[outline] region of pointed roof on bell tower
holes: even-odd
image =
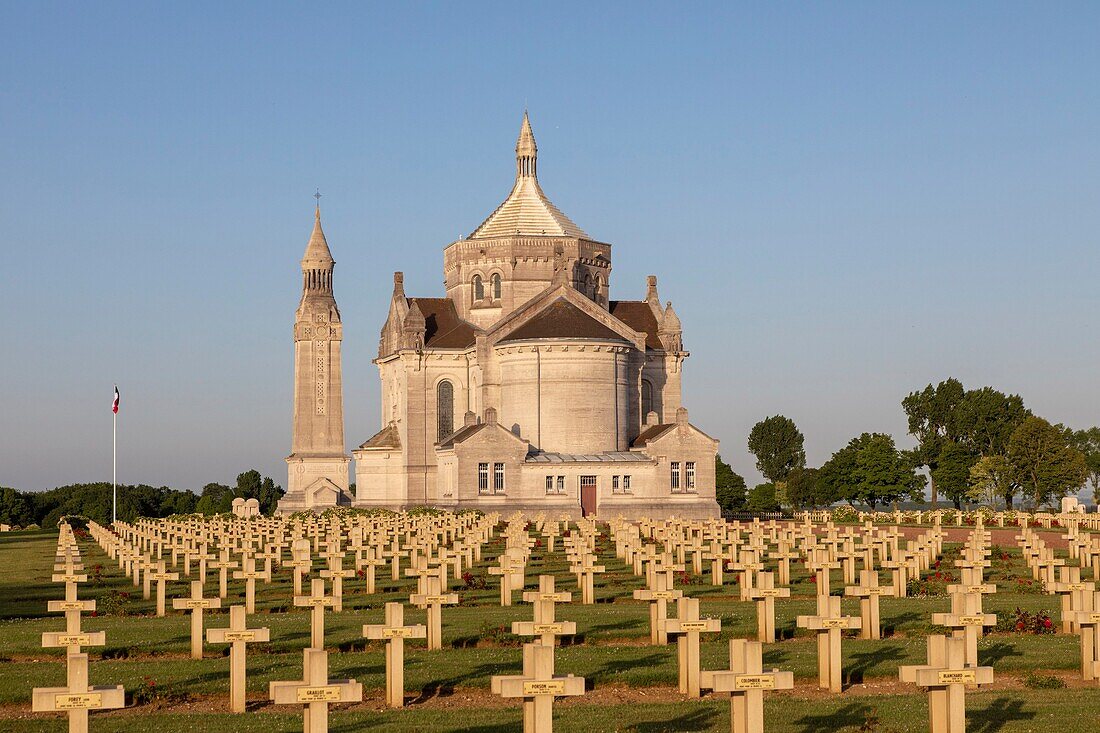
[[[322,228],[319,205],[319,200],[315,209],[315,220],[313,229],[302,260],[303,269],[309,266],[315,267],[330,265],[334,263],[327,241]],[[319,193],[315,196],[319,199]]]
[[[519,235],[531,235],[562,236],[589,239],[588,234],[574,223],[547,198],[537,181],[537,146],[528,114],[525,110],[516,146],[516,179],[512,191],[502,204],[470,235],[470,239],[498,238]]]

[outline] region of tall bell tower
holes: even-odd
[[[302,292],[294,327],[295,362],[292,452],[288,457],[288,492],[278,504],[281,513],[351,504],[348,483],[349,457],[345,454],[342,403],[341,355],[342,323],[333,292],[334,261],[322,229],[318,201],[313,229],[301,264],[302,276]]]

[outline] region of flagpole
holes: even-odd
[[[117,523],[117,412],[113,412],[113,444],[112,467],[112,526]]]

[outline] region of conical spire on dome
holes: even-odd
[[[315,211],[315,223],[305,253],[301,261],[301,267],[303,275],[303,297],[321,295],[331,298],[333,281],[334,261],[321,225],[319,201]]]
[[[532,235],[563,236],[589,239],[588,235],[564,214],[546,197],[537,180],[537,147],[528,115],[525,111],[516,145],[516,177],[513,189],[501,205],[470,235],[471,239],[495,238],[522,235]]]

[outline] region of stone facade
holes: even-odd
[[[444,248],[445,298],[407,297],[401,273],[397,273],[376,360],[382,384],[382,429],[355,450],[356,506],[398,508],[427,504],[443,507],[543,511],[550,513],[703,517],[716,515],[714,463],[718,442],[690,424],[681,402],[681,373],[688,352],[683,348],[681,324],[670,303],[662,307],[655,277],[649,276],[643,301],[610,301],[611,245],[593,240],[549,201],[537,181],[537,146],[526,114],[516,148],[516,181],[507,199],[470,235]],[[334,461],[343,453],[342,433],[339,445],[327,443],[325,460]],[[338,311],[328,344],[334,344],[338,379]],[[309,430],[319,430],[311,415]]]

